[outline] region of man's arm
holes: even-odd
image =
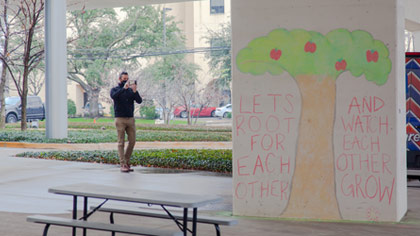
[[[134,96],[134,100],[139,104],[143,103],[142,102],[142,99],[139,94],[137,90],[137,84],[132,84],[130,87],[132,92],[135,94],[133,94]]]
[[[134,94],[134,98],[137,103],[140,104],[142,103],[142,99],[137,90]]]
[[[110,94],[111,98],[113,99],[117,99],[122,92],[123,92],[124,88],[118,87],[114,87],[116,88],[112,88]]]

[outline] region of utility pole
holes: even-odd
[[[166,48],[166,11],[169,11],[173,9],[169,8],[165,8],[164,6],[163,11],[163,47]]]

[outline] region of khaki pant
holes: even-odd
[[[118,140],[118,152],[121,166],[126,165],[130,165],[130,159],[136,140],[136,135],[135,120],[132,116],[131,118],[117,117],[115,120],[116,130],[117,128]],[[128,144],[127,148],[124,153],[125,136],[125,133],[127,133],[128,139]]]

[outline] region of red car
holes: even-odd
[[[199,115],[199,117],[214,117],[215,115],[215,113],[216,107],[206,107],[202,108],[201,113],[200,110],[200,106],[196,105],[192,105],[190,109],[190,113],[192,117],[195,117]],[[186,110],[185,107],[186,106],[180,106],[175,108],[174,115],[176,117],[187,118],[188,115]]]

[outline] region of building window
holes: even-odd
[[[224,0],[210,0],[210,14],[223,14],[224,12]]]

